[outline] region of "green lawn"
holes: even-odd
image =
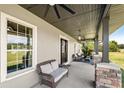
[[[124,68],[124,52],[110,52],[109,54],[110,60],[114,63],[118,64],[123,70]]]
[[[7,63],[8,61],[7,65],[9,66],[16,65],[20,63],[22,63],[23,57],[25,56],[25,52],[23,51],[19,52],[7,52]],[[17,60],[20,60],[18,63]],[[17,56],[18,56],[18,57],[17,58]]]
[[[110,52],[109,55],[110,60],[114,63],[118,64],[122,69],[122,86],[124,89],[124,52]]]
[[[13,51],[8,51],[7,54],[7,63],[8,61],[7,66],[11,66],[15,65],[20,64],[22,63],[26,56],[26,53],[28,53],[28,58],[31,59],[32,57],[32,52],[30,51],[26,52],[24,51],[20,51],[16,52],[18,51],[15,51],[11,52]],[[17,61],[18,61],[18,62],[17,63]]]
[[[122,69],[122,86],[124,89],[124,69]]]

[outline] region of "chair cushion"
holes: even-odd
[[[49,74],[53,71],[51,65],[52,64],[44,64],[46,65],[41,65],[40,67],[43,73],[45,73]]]
[[[68,69],[63,68],[59,68],[57,69],[52,72],[51,73],[51,74],[54,78],[54,82],[56,82],[62,78],[68,71]]]
[[[51,63],[52,67],[52,69],[53,71],[57,69],[58,69],[58,62],[56,61]]]

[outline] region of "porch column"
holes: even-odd
[[[103,45],[102,58],[102,62],[104,62],[108,63],[109,61],[109,16],[105,16],[107,17],[104,17],[102,21],[103,25],[102,37],[103,41]]]
[[[98,36],[97,36],[94,41],[94,49],[96,54],[98,54]]]

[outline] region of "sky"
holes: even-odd
[[[18,40],[17,41],[17,36],[13,35],[8,35],[8,43],[21,43],[26,44],[27,42],[26,43],[27,38],[25,37],[18,36]]]
[[[118,42],[118,44],[124,44],[124,25],[122,26],[116,30],[116,31],[111,34],[110,33],[109,40],[109,41],[114,40]]]

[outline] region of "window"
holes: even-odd
[[[32,42],[33,44],[32,39],[32,28],[27,27],[23,25],[21,25],[17,23],[7,20],[7,73],[9,73],[24,69],[30,67],[32,67]]]
[[[1,80],[4,81],[11,78],[16,77],[19,75],[20,77],[20,75],[34,70],[37,60],[36,61],[37,56],[36,49],[37,49],[36,45],[37,40],[35,39],[37,38],[36,35],[37,35],[36,26],[35,26],[23,21],[16,18],[3,13],[1,13]]]

